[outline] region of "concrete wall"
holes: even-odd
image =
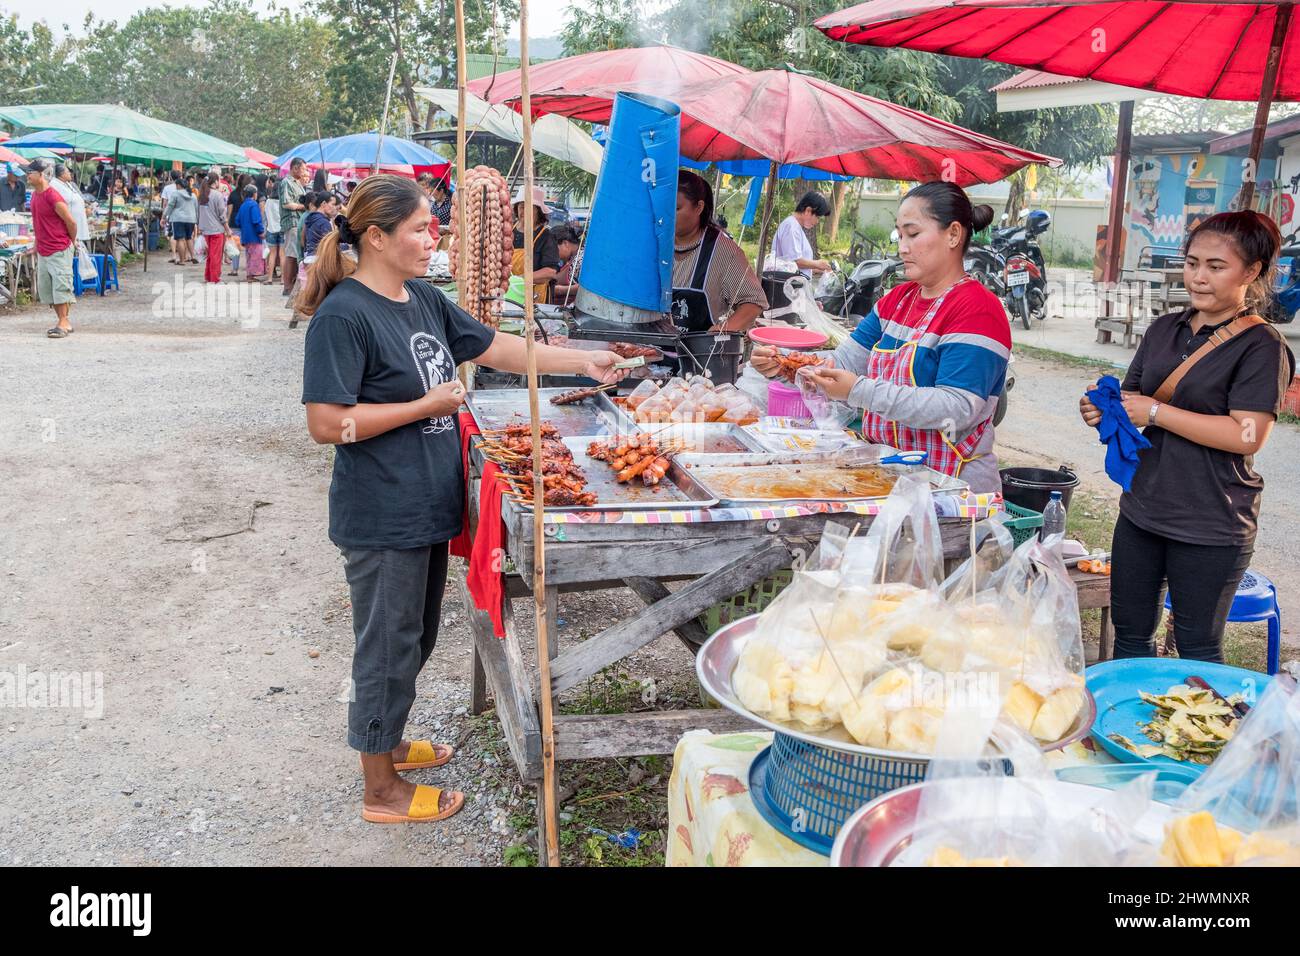
[[[1106,224],[1107,210],[1105,201],[1092,199],[1048,198],[1028,203],[1028,207],[1046,209],[1053,217],[1052,229],[1039,238],[1049,262],[1061,255],[1091,261],[1096,240],[1097,227]],[[871,226],[891,230],[900,196],[895,194],[882,194],[868,193],[860,201],[857,220],[859,230]],[[987,203],[993,206],[996,215],[1000,217],[1005,201]]]

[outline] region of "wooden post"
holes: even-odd
[[[761,275],[769,235],[770,221],[779,168],[777,161],[771,161],[769,175],[763,212],[760,225],[758,249],[756,257],[755,270]]]
[[[1126,199],[1128,170],[1131,153],[1132,124],[1135,104],[1133,100],[1126,100],[1120,105],[1111,199],[1107,232],[1106,260],[1102,278],[1103,284],[1118,283],[1120,273],[1121,235],[1123,228],[1123,216]]]
[[[466,167],[466,88],[467,82],[466,53],[466,37],[463,0],[455,0],[456,29],[456,63],[458,96],[456,138],[455,177],[463,186]],[[466,308],[466,273],[468,265],[468,249],[465,236],[461,235],[457,244],[457,254],[458,260],[456,274],[457,302],[462,308]],[[456,214],[455,219],[459,228],[463,230],[465,221],[464,190],[457,187],[454,196]],[[467,392],[472,390],[474,377],[474,364],[462,363],[458,370],[459,378]],[[447,178],[450,186],[451,175]]]
[[[1249,154],[1251,165],[1249,179],[1243,183],[1241,195],[1241,209],[1251,209],[1259,173],[1260,160],[1270,108],[1275,97],[1282,50],[1290,24],[1293,7],[1289,4],[1275,6],[1276,16],[1272,38],[1261,87],[1260,96],[1255,115]]]
[[[109,196],[109,204],[107,213],[106,240],[106,256],[115,260],[113,232],[115,186],[120,148],[120,138],[115,138],[114,157],[110,175]],[[100,281],[99,285],[101,297],[104,293],[104,283]]]
[[[148,269],[149,237],[150,227],[152,223],[152,201],[156,191],[156,175],[154,168],[154,161],[151,157],[150,164],[151,181],[155,185],[150,187],[148,206],[145,215],[143,244],[144,250],[143,272],[147,273]],[[160,235],[161,233],[161,219],[160,221]]]
[[[539,404],[533,279],[534,223],[531,95],[529,90],[528,17],[527,0],[519,0],[522,151],[524,178],[524,282],[526,359],[533,452],[534,613],[538,663],[540,670],[540,697],[543,782],[539,791],[538,812],[539,829],[543,831],[547,866],[560,866],[558,842],[558,812],[556,794],[553,694],[551,684],[547,604],[548,592],[545,581],[545,547],[543,470]]]

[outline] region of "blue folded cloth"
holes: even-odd
[[[1097,386],[1087,392],[1088,399],[1101,413],[1101,420],[1098,426],[1099,440],[1107,446],[1105,469],[1108,476],[1128,492],[1138,465],[1138,452],[1143,449],[1150,448],[1151,444],[1130,421],[1123,404],[1119,382],[1114,376],[1106,375],[1098,381]]]

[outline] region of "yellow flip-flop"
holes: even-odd
[[[443,811],[438,810],[441,796],[443,792],[441,788],[425,785],[417,785],[410,805],[406,814],[402,815],[369,810],[363,807],[362,818],[369,822],[383,824],[435,822],[445,819],[455,814],[464,806],[464,795],[456,791],[451,807]]]
[[[445,751],[445,756],[439,757],[437,748],[431,741],[425,740],[412,741],[405,761],[394,763],[394,768],[399,771],[412,770],[443,766],[454,756],[455,750],[448,745],[441,745]]]

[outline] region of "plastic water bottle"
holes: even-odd
[[[1048,540],[1051,535],[1058,535],[1056,546],[1058,552],[1066,530],[1066,510],[1062,501],[1062,493],[1058,491],[1052,491],[1043,515],[1043,521],[1041,536],[1044,541]]]

